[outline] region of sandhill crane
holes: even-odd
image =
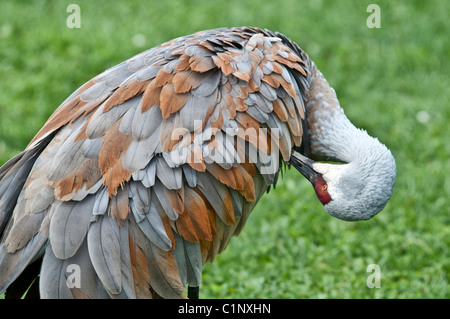
[[[396,167],[392,153],[376,139],[351,124],[344,114],[334,92],[316,66],[299,46],[282,34],[256,28],[243,27],[209,30],[178,38],[141,53],[105,71],[83,85],[65,100],[23,151],[0,168],[0,292],[6,291],[6,297],[20,297],[33,282],[29,293],[39,291],[41,298],[176,298],[185,296],[186,286],[190,297],[195,295],[200,285],[203,265],[225,249],[232,236],[239,234],[258,200],[276,182],[280,168],[291,164],[311,182],[325,210],[331,215],[344,220],[368,219],[383,209],[392,193],[395,181]],[[67,280],[78,268],[79,282]]]

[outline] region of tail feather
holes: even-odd
[[[0,168],[0,235],[2,235],[5,228],[8,223],[17,201],[19,195],[37,158],[44,149],[53,138],[54,134],[50,134],[39,142],[33,148],[28,149],[17,155],[6,163]]]
[[[48,239],[38,232],[29,242],[25,247],[17,251],[13,254],[7,252],[6,246],[2,244],[0,247],[0,294],[2,294],[8,287],[23,271],[27,266],[37,259],[41,257],[43,252],[42,250]]]
[[[4,292],[13,281],[19,277],[19,276],[27,266],[39,257],[47,240],[46,237],[39,233],[35,234],[29,242],[18,250],[13,254],[8,252],[8,248],[4,241],[5,241],[7,234],[6,230],[9,223],[20,193],[36,160],[41,153],[52,139],[55,134],[50,134],[44,138],[33,147],[19,154],[0,167],[0,236],[1,240],[0,245],[0,294]]]
[[[65,259],[60,259],[56,257],[51,246],[47,247],[43,260],[42,268],[40,278],[40,292],[41,298],[80,298],[84,299],[91,298],[99,298],[99,290],[102,286],[97,276],[90,260],[86,240],[84,240],[81,246],[77,251],[75,255]]]

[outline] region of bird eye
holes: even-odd
[[[322,185],[321,190],[322,191],[326,191],[328,187],[327,184],[323,184],[325,185]]]

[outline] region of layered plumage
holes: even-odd
[[[5,164],[0,170],[0,291],[20,282],[22,273],[34,263],[41,262],[40,293],[42,298],[149,298],[158,296],[166,298],[182,297],[186,285],[196,286],[200,284],[203,264],[224,250],[232,236],[239,234],[256,202],[276,180],[281,163],[289,160],[293,147],[301,147],[305,122],[304,104],[308,88],[309,58],[297,45],[280,34],[254,28],[213,29],[176,39],[144,52],[102,73],[85,84],[64,101],[30,143],[26,150]],[[66,280],[70,274],[68,265],[79,265],[82,275],[80,287],[68,287]]]
[[[232,236],[240,233],[256,203],[276,181],[281,167],[291,163],[312,182],[320,201],[331,215],[346,220],[368,219],[380,211],[391,196],[395,180],[395,162],[389,150],[377,140],[354,127],[345,116],[332,89],[314,64],[299,46],[281,34],[255,28],[212,29],[176,39],[149,50],[105,71],[82,86],[61,104],[24,151],[0,168],[0,293],[7,289],[7,297],[20,297],[33,281],[29,294],[35,293],[38,282],[41,298],[183,298],[186,285],[197,288],[201,282],[202,267],[226,248]],[[313,162],[310,158],[329,159],[346,163],[339,165]]]

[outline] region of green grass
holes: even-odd
[[[307,181],[295,171],[288,171],[275,189],[263,198],[251,216],[244,230],[214,262],[205,266],[201,297],[220,298],[449,298],[450,244],[450,216],[449,212],[450,184],[450,156],[449,121],[450,117],[449,60],[450,44],[448,40],[450,4],[446,1],[376,1],[381,9],[381,29],[369,29],[366,25],[367,5],[375,1],[310,1],[284,0],[279,1],[209,0],[187,1],[75,1],[2,1],[0,18],[0,164],[21,151],[60,103],[79,86],[105,69],[122,61],[143,50],[178,36],[204,29],[226,26],[258,26],[282,32],[298,43],[312,58],[335,89],[347,115],[353,123],[377,137],[391,149],[397,161],[398,175],[394,195],[385,210],[370,221],[351,223],[336,220],[325,213]],[[81,6],[81,29],[66,28],[67,5],[75,2]],[[367,288],[368,264],[379,264],[381,271],[381,288]],[[143,34],[144,46],[133,45],[133,36]],[[422,122],[416,118],[420,111],[427,111],[430,120]]]

